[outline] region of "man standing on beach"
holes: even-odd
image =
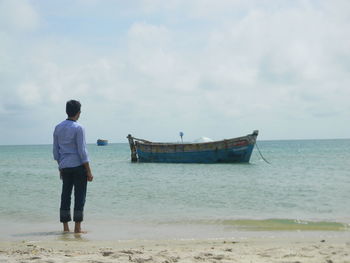
[[[81,227],[81,223],[83,220],[83,213],[85,202],[87,186],[87,181],[91,182],[93,178],[89,164],[88,153],[86,147],[85,135],[84,128],[76,122],[79,119],[81,106],[80,102],[75,100],[71,100],[66,103],[66,111],[68,118],[56,126],[53,135],[53,152],[54,158],[58,163],[59,167],[60,177],[63,182],[62,189],[60,211],[60,220],[63,224],[63,228],[65,232],[70,232],[68,222],[71,221],[71,214],[70,210],[71,202],[71,194],[74,186],[74,210],[73,219],[75,223],[74,233],[82,233]]]

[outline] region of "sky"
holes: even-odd
[[[0,145],[13,144],[51,144],[54,126],[66,118],[65,103],[71,99],[79,100],[83,106],[79,121],[85,128],[88,143],[94,143],[99,138],[107,139],[111,142],[127,142],[126,136],[130,133],[136,137],[156,141],[179,141],[179,131],[184,132],[184,141],[192,141],[203,136],[216,140],[242,136],[259,129],[259,140],[350,138],[350,1],[343,0],[131,0],[0,0]]]

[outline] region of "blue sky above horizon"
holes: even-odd
[[[162,141],[179,141],[179,131],[183,131],[185,140],[192,141],[202,136],[219,139],[245,135],[256,129],[260,130],[259,139],[300,139],[349,138],[350,86],[350,2],[345,0],[326,1],[306,0],[283,1],[265,0],[200,0],[137,0],[133,1],[101,0],[46,1],[42,0],[0,0],[0,144],[26,144],[51,143],[53,126],[65,118],[65,101],[76,98],[82,102],[82,115],[80,121],[86,128],[88,142],[95,142],[97,138],[106,138],[113,142],[125,142],[128,133],[151,140]]]

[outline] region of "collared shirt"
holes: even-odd
[[[60,169],[80,166],[84,163],[89,162],[88,153],[86,148],[85,133],[84,128],[78,123],[74,121],[67,119],[56,126],[54,131],[53,138],[53,154],[54,158],[58,163]]]

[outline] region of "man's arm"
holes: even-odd
[[[88,153],[86,147],[85,135],[85,131],[84,131],[83,127],[79,127],[76,138],[77,142],[77,147],[78,153],[80,157],[82,163],[84,164],[89,162]]]
[[[56,160],[59,167],[59,163],[60,157],[59,148],[58,139],[56,133],[56,128],[53,134],[53,154],[54,160]],[[60,179],[62,179],[62,173],[60,168],[58,168],[59,170]]]
[[[93,179],[92,173],[90,168],[88,154],[86,147],[85,134],[84,130],[81,126],[77,134],[77,144],[78,152],[82,161],[83,165],[85,168],[87,173],[87,177],[88,181],[92,181]]]
[[[53,153],[54,161],[55,159],[58,163],[59,162],[60,156],[59,152],[59,148],[58,139],[56,134],[56,130],[55,129],[53,136]]]

